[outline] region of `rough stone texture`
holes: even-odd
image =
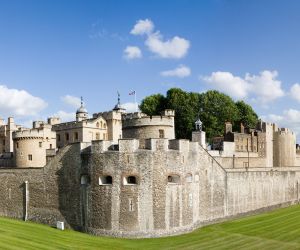
[[[232,169],[225,169],[202,147],[196,142],[191,142],[184,140],[151,139],[147,140],[147,149],[141,149],[137,140],[120,140],[119,150],[112,142],[98,141],[93,141],[92,145],[81,143],[65,146],[44,168],[0,169],[0,215],[23,219],[25,214],[25,191],[24,182],[29,181],[29,198],[28,219],[55,226],[57,220],[65,222],[68,227],[98,235],[109,235],[119,237],[156,237],[179,234],[190,231],[200,226],[233,217],[292,203],[299,201],[299,193],[300,171],[299,167]],[[112,176],[112,183],[102,183],[106,176]],[[136,176],[136,183],[130,183],[129,176]]]

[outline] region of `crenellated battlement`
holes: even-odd
[[[199,143],[190,141],[185,139],[178,139],[180,140],[174,139],[170,140],[166,139],[155,139],[151,138],[149,139],[145,139],[143,144],[137,139],[120,139],[118,144],[114,144],[113,141],[109,141],[101,140],[92,141],[92,147],[91,153],[103,153],[107,151],[115,151],[131,153],[135,152],[139,150],[158,151],[177,151],[182,152],[197,151],[199,148]]]
[[[13,134],[13,140],[27,139],[34,138],[44,138],[44,130],[42,129],[28,129],[30,130],[15,131]]]

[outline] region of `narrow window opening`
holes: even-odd
[[[137,177],[135,176],[127,176],[126,178],[125,176],[123,180],[124,184],[125,185],[136,185],[137,183]]]
[[[99,179],[99,185],[111,185],[113,180],[112,177],[113,176],[107,175],[103,175],[105,176],[100,176]]]
[[[180,183],[180,176],[178,175],[169,175],[167,179],[169,184],[173,183],[176,184]]]
[[[28,160],[31,161],[32,161],[32,154],[29,154],[28,156]]]
[[[164,134],[164,130],[159,130],[159,138],[164,138],[165,137]]]

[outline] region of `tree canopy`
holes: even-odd
[[[243,101],[234,102],[232,98],[215,90],[211,90],[204,93],[187,92],[179,88],[172,88],[167,91],[166,97],[160,94],[151,95],[143,99],[140,106],[141,111],[149,115],[159,115],[163,109],[175,109],[175,130],[176,138],[191,138],[191,134],[195,127],[194,123],[198,115],[203,123],[203,130],[206,131],[208,140],[215,136],[221,136],[224,132],[224,123],[228,121],[232,122],[235,129],[239,129],[240,123],[243,123],[245,127],[253,127],[257,124],[258,117],[252,107]]]

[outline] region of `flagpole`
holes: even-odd
[[[134,92],[135,104],[136,112],[138,112],[138,110],[136,98],[136,91]]]

